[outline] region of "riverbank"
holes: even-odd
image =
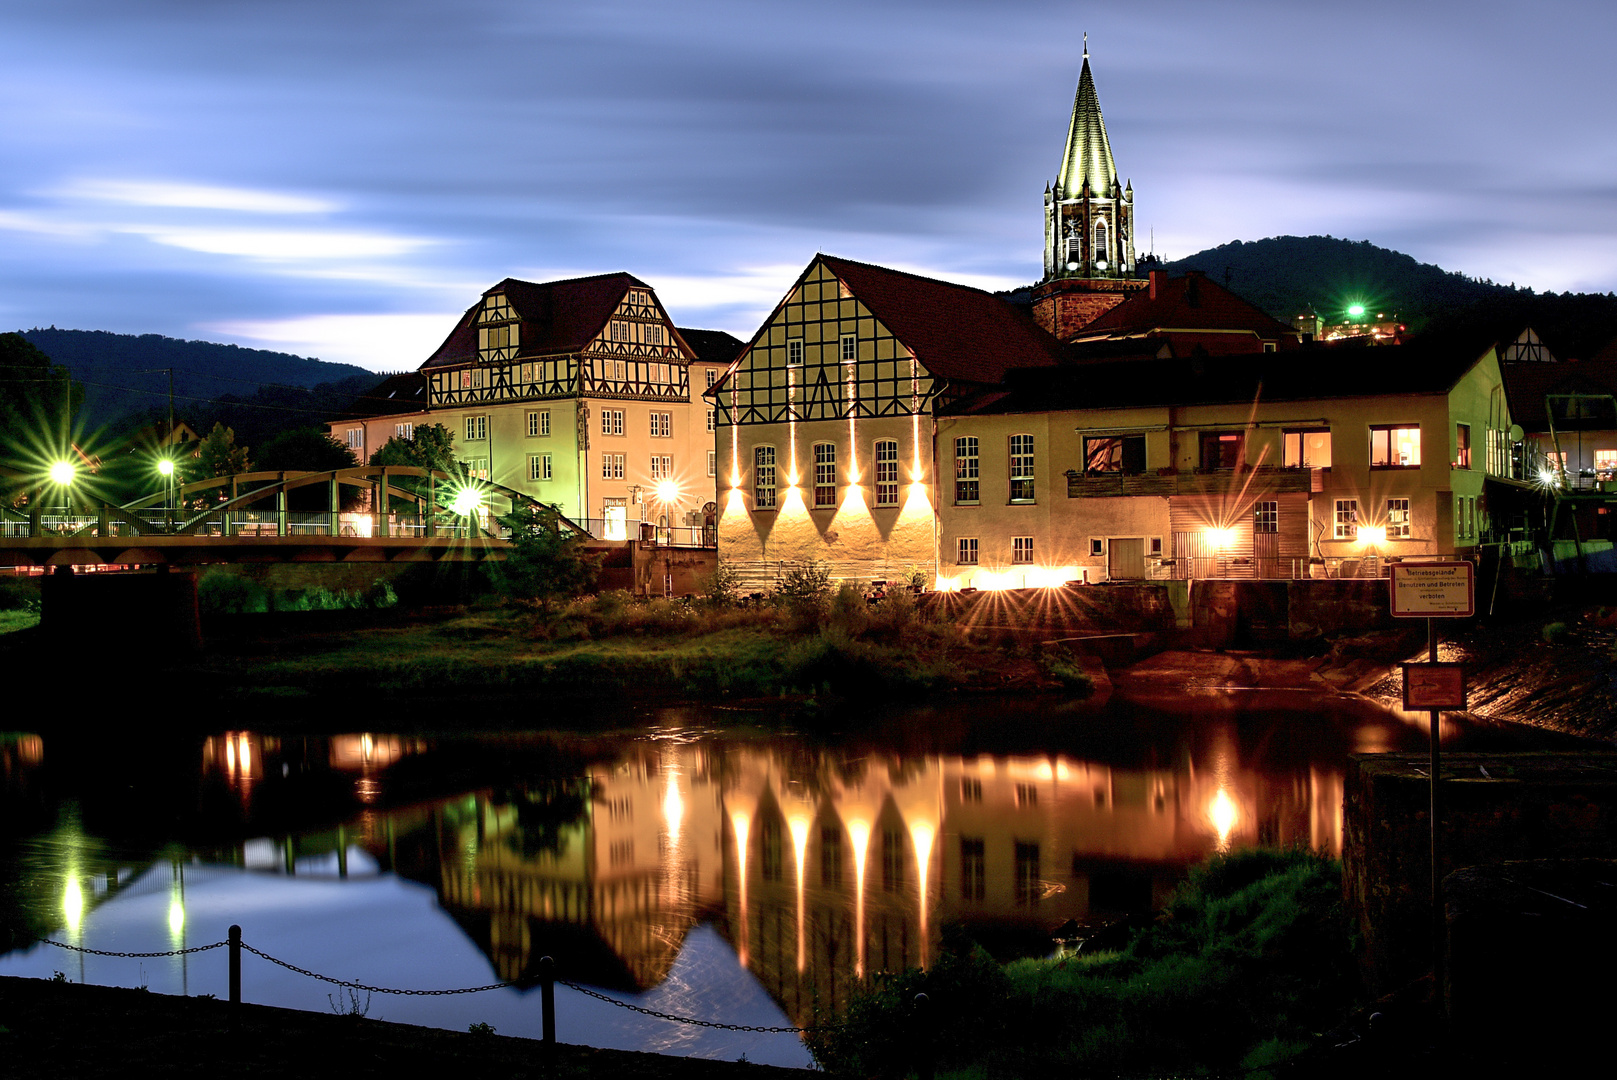
[[[62,1077],[122,1077],[141,1074],[282,1078],[289,1076],[377,1077],[393,1080],[410,1075],[492,1075],[507,1078],[544,1077],[548,1080],[679,1080],[807,1076],[802,1070],[565,1045],[558,1046],[554,1068],[546,1069],[541,1042],[486,1033],[462,1033],[354,1017],[157,994],[136,990],[0,976],[0,1071],[13,1080],[58,1080]]]

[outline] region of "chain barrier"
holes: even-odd
[[[667,1021],[702,1027],[731,1031],[755,1033],[787,1033],[800,1034],[814,1029],[810,1027],[741,1025],[683,1017],[657,1011],[633,1004],[564,980],[556,980],[557,984],[588,996],[631,1011]]]
[[[556,984],[623,1009],[666,1021],[713,1029],[747,1033],[782,1034],[802,1034],[815,1027],[740,1025],[680,1016],[639,1006],[569,981],[555,980]],[[502,982],[480,986],[452,989],[401,989],[381,987],[327,976],[289,963],[242,942],[240,948],[276,965],[300,975],[337,986],[376,994],[410,996],[448,996],[475,993],[507,988],[516,984]],[[228,940],[205,945],[158,952],[122,952],[91,949],[41,938],[39,943],[70,951],[108,957],[151,958],[184,955],[209,951],[227,946]]]
[[[92,949],[46,939],[38,939],[36,943],[47,945],[68,951],[100,956],[130,958],[151,958],[186,955],[203,952],[223,947],[229,943],[222,941],[211,944],[179,949],[155,952],[123,952]]]

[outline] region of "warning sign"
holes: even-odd
[[[1399,563],[1391,565],[1391,614],[1395,617],[1469,617],[1475,614],[1474,566],[1469,561],[1430,563]]]

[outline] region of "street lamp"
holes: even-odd
[[[173,479],[176,471],[174,463],[170,458],[159,458],[156,464],[157,471],[164,481],[164,494],[167,512],[169,527],[172,532],[173,527],[174,507]]]
[[[63,531],[67,530],[70,511],[70,488],[76,478],[77,470],[74,464],[67,460],[58,460],[50,465],[48,474],[50,481],[60,489],[63,501]]]

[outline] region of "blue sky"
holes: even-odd
[[[1368,240],[1471,275],[1547,289],[1617,290],[1617,138],[1606,54],[1617,37],[1617,6],[1601,3],[1159,3],[1138,5],[1026,2],[600,2],[372,0],[0,0],[0,328],[54,325],[232,341],[394,371],[418,366],[482,289],[508,275],[536,280],[626,269],[654,285],[678,323],[749,334],[817,249],[996,288],[1038,277],[1042,189],[1057,169],[1087,28],[1097,85],[1119,168],[1135,185],[1141,242],[1172,259],[1229,240],[1315,232]]]

